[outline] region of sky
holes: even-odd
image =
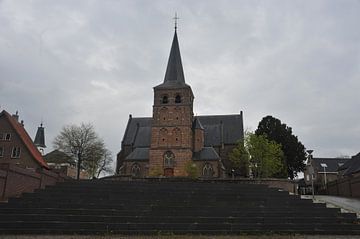
[[[52,142],[63,126],[71,124],[92,123],[96,131],[115,156],[120,151],[122,139],[130,113],[135,117],[152,116],[153,87],[163,82],[174,30],[174,13],[178,13],[178,35],[186,82],[191,86],[195,96],[194,111],[195,115],[232,114],[244,111],[244,129],[255,130],[260,120],[267,115],[272,115],[288,125],[306,148],[314,150],[313,157],[327,157],[350,156],[360,152],[360,0],[314,0],[310,1],[266,0],[217,1],[213,0],[184,1],[160,0],[149,1],[143,0],[78,0],[46,1],[0,0],[0,109],[13,113],[18,110],[28,132],[33,138],[40,123],[44,123],[46,135],[47,153],[53,149]]]

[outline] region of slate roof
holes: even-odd
[[[151,132],[152,118],[148,117],[138,118],[134,118],[130,116],[129,119],[125,132],[122,143],[125,145],[132,145],[135,147],[150,147],[151,139]]]
[[[358,153],[358,154],[354,156],[349,160],[339,169],[342,170],[346,170],[343,173],[343,175],[350,175],[355,173],[360,172],[360,153]]]
[[[197,116],[201,123],[204,128],[204,141],[205,146],[212,146],[221,145],[222,143],[227,144],[235,144],[238,140],[243,139],[243,122],[242,111],[240,114],[228,115],[217,115],[201,116]]]
[[[175,31],[172,44],[169,58],[165,75],[164,82],[161,84],[155,87],[156,88],[162,88],[166,89],[171,88],[178,88],[191,87],[185,83],[185,81],[182,64],[177,35],[177,32]]]
[[[326,170],[327,173],[334,172],[334,173],[337,172],[340,166],[345,164],[345,163],[351,159],[347,158],[313,158],[313,165],[316,170],[317,171],[321,172],[325,169],[324,168],[320,165],[325,163],[327,166],[325,170]]]
[[[135,148],[135,150],[128,155],[125,159],[126,160],[133,161],[137,161],[148,160],[149,158],[149,148]]]
[[[41,154],[36,147],[33,142],[31,138],[26,131],[23,125],[17,121],[9,113],[4,110],[0,113],[0,117],[5,117],[11,125],[22,141],[29,152],[39,165],[45,168],[49,169],[48,165],[47,164],[44,160]]]
[[[193,158],[196,161],[218,161],[220,158],[216,151],[215,151],[213,147],[204,147],[201,151],[197,152],[194,153]]]
[[[204,130],[204,129],[200,121],[196,116],[195,119],[193,123],[193,129],[199,129]]]
[[[199,116],[195,117],[201,122],[201,124],[204,129],[204,147],[221,146],[223,141],[224,144],[235,144],[239,139],[243,139],[243,122],[242,113],[234,115],[221,115]],[[136,148],[139,147],[145,148],[149,148],[151,143],[151,132],[152,118],[148,117],[140,118],[136,118],[130,117],[128,123],[124,136],[123,141],[123,145],[131,145]]]
[[[34,141],[34,144],[38,147],[46,148],[45,141],[45,133],[43,125],[41,123],[40,127],[38,127]]]

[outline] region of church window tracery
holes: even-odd
[[[164,157],[164,167],[167,168],[173,168],[175,165],[175,157],[174,153],[170,151],[166,151],[163,157]]]
[[[141,173],[141,168],[139,164],[135,163],[132,165],[131,171],[131,175],[135,177],[140,177]]]
[[[203,170],[203,177],[209,178],[213,177],[214,173],[214,171],[212,165],[208,163],[207,162],[204,166],[202,172]]]

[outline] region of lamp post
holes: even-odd
[[[307,150],[308,156],[308,163],[307,161],[308,168],[308,172],[311,176],[311,180],[312,194],[313,200],[314,198],[314,169],[311,163],[312,156],[313,150]]]
[[[323,163],[321,163],[321,167],[323,167],[324,171],[324,182],[325,188],[327,184],[326,171],[327,164]]]

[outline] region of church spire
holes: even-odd
[[[169,57],[166,71],[164,81],[162,84],[156,87],[165,88],[187,87],[186,86],[185,81],[182,64],[177,35],[177,32],[175,28],[175,30],[171,48],[170,55]]]
[[[184,75],[183,70],[181,58],[178,41],[176,29],[175,31],[171,49],[169,58],[166,72],[164,82],[165,83],[168,81],[172,81],[180,83],[185,83]]]

